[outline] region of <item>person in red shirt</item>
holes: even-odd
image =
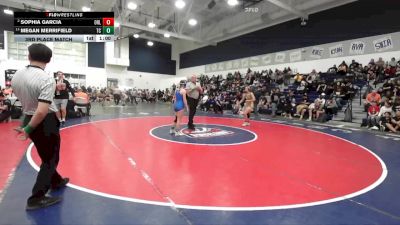
[[[368,109],[368,118],[367,116],[368,123],[368,127],[373,130],[378,130],[379,128],[377,126],[379,120],[379,116],[378,116],[380,109],[378,105],[374,102],[372,102],[370,107]]]

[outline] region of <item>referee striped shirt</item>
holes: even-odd
[[[56,85],[54,78],[50,75],[44,72],[44,70],[39,67],[33,66],[28,66],[25,68],[17,71],[14,75],[11,82],[12,87],[14,92],[17,97],[21,102],[23,109],[24,114],[29,115],[34,115],[37,108],[39,102],[45,102],[50,104],[49,113],[58,111],[53,101]]]

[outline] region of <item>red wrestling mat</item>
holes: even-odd
[[[71,177],[72,187],[98,195],[130,201],[162,205],[175,205],[179,207],[203,209],[228,209],[234,207],[244,207],[248,209],[267,209],[299,207],[333,202],[356,196],[370,190],[380,184],[386,176],[385,165],[372,153],[360,146],[333,136],[310,130],[278,124],[253,121],[251,126],[244,129],[240,127],[242,120],[225,118],[195,117],[197,129],[194,135],[173,137],[168,132],[172,117],[142,117],[102,121],[74,126],[61,131],[62,136],[61,159],[59,167],[60,174]],[[207,144],[208,139],[221,140],[224,144]],[[37,165],[38,159],[36,151],[32,151],[34,160]],[[238,144],[237,140],[246,135],[250,136]]]
[[[27,141],[22,141],[17,138],[17,133],[12,129],[20,125],[20,122],[12,122],[10,123],[0,123],[0,182],[0,191],[3,190],[5,184],[9,176],[13,169],[17,166],[23,155],[29,142]]]

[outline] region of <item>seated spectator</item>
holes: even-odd
[[[307,84],[303,79],[300,84],[300,86],[298,86],[296,90],[297,90],[297,92],[302,94],[306,92],[307,92]]]
[[[315,69],[313,69],[311,73],[307,76],[306,80],[308,84],[310,84],[316,81],[318,77],[318,75]]]
[[[329,68],[327,72],[330,73],[337,73],[338,69],[336,65],[336,64],[332,66],[334,67]]]
[[[296,115],[300,115],[299,121],[300,120],[302,120],[309,107],[310,104],[308,98],[307,94],[304,94],[302,98],[301,104],[300,102],[296,107]]]
[[[400,113],[396,113],[396,116],[392,118],[391,115],[393,115],[389,112],[385,112],[384,116],[381,119],[380,123],[384,131],[388,131],[394,133],[398,133],[400,129]]]
[[[269,108],[269,104],[268,101],[266,97],[261,97],[257,106],[258,112],[262,114],[268,113],[267,112]]]
[[[338,106],[336,101],[334,97],[330,97],[326,102],[325,107],[326,109],[325,110],[328,116],[329,115],[336,115],[338,110]]]
[[[368,109],[368,113],[367,120],[368,127],[374,130],[378,130],[379,128],[377,127],[379,120],[380,117],[379,116],[380,109],[378,105],[374,102],[373,101],[371,105]]]
[[[308,107],[309,112],[309,116],[308,121],[317,120],[324,112],[325,114],[324,106],[325,108],[325,98],[324,100],[325,94],[323,93],[318,97],[320,98],[315,99],[314,103],[310,104],[309,109]]]
[[[357,62],[353,59],[352,62],[349,67],[349,71],[354,72],[356,69],[357,68],[359,67],[359,63]]]
[[[298,85],[300,85],[300,84],[303,79],[303,75],[302,75],[298,73],[294,76],[294,83]]]
[[[323,93],[325,93],[327,86],[325,82],[321,82],[317,87],[316,91],[320,94]]]
[[[380,117],[385,116],[383,115],[387,112],[389,112],[391,115],[393,111],[392,106],[390,102],[391,101],[386,100],[388,101],[385,101],[384,106],[381,107],[379,113],[379,115]]]
[[[76,93],[75,91],[74,102],[76,106],[78,106],[82,107],[86,107],[87,116],[88,115],[90,115],[90,110],[91,106],[88,94],[84,92],[83,92],[82,88],[78,88],[77,91]],[[78,110],[80,113],[84,113],[81,111],[82,110],[78,108]]]
[[[208,101],[209,96],[206,94],[204,94],[200,102],[200,109],[204,111],[208,111],[208,106],[206,105]]]
[[[344,60],[339,66],[338,69],[338,73],[344,75],[348,72],[348,66]]]
[[[368,94],[364,102],[364,108],[366,112],[373,101],[374,102],[378,105],[380,104],[381,100],[381,95],[376,91],[378,90],[373,90],[372,92]]]
[[[400,97],[396,97],[394,101],[393,108],[393,110],[396,114],[396,112],[400,112]]]
[[[389,79],[395,76],[396,72],[396,68],[394,67],[390,67],[389,65],[385,68],[384,73],[384,79]]]
[[[10,101],[5,99],[5,95],[1,92],[0,93],[0,123],[5,121],[9,121],[11,118],[11,103]]]
[[[285,117],[289,117],[287,118],[292,119],[292,117],[296,111],[296,101],[294,95],[292,91],[288,91],[290,92],[284,97],[283,104],[283,116]]]
[[[396,63],[394,56],[393,58],[392,56],[391,61],[389,61],[388,65],[393,68],[395,68],[397,65],[397,61]]]

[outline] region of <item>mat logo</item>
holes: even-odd
[[[226,136],[234,134],[234,132],[232,131],[225,130],[218,128],[199,127],[194,130],[185,129],[181,131],[183,132],[182,133],[189,137],[194,138],[208,138],[213,137]]]

